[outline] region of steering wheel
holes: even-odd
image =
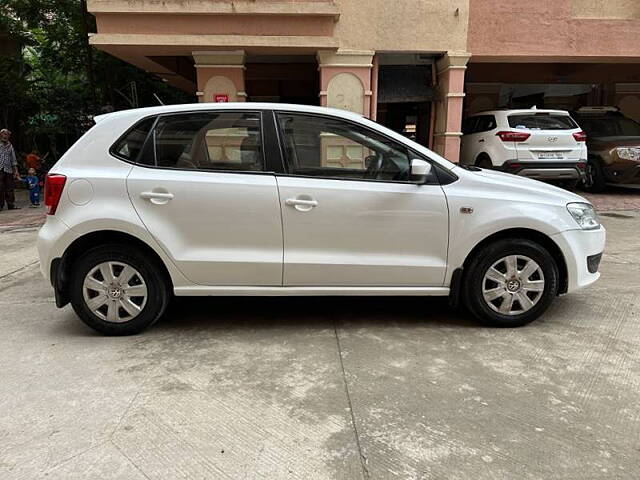
[[[370,155],[365,158],[365,164],[367,167],[363,178],[370,179],[375,179],[382,168],[383,162],[383,157],[380,155]]]

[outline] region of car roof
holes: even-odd
[[[500,109],[484,111],[475,113],[469,116],[472,117],[482,115],[509,114],[525,114],[546,113],[550,113],[564,115],[569,115],[569,112],[565,110],[547,109],[533,109],[529,108],[527,109]]]
[[[362,115],[339,109],[325,107],[295,104],[278,103],[246,102],[219,102],[215,103],[196,103],[169,105],[124,110],[95,116],[93,120],[97,123],[106,119],[127,118],[142,118],[146,116],[172,113],[206,111],[219,110],[279,110],[308,113],[328,114],[342,118],[355,120],[362,119]]]

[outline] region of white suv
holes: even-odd
[[[132,334],[150,326],[161,316],[171,296],[208,295],[448,295],[454,305],[462,302],[480,319],[497,326],[518,326],[537,318],[557,295],[591,284],[599,277],[598,268],[606,237],[592,206],[583,198],[549,185],[503,173],[458,167],[420,145],[359,115],[325,108],[295,105],[239,103],[235,104],[191,104],[124,111],[97,117],[95,126],[70,149],[48,174],[45,197],[49,215],[37,239],[42,271],[54,288],[57,307],[70,303],[83,322],[108,335]]]
[[[563,181],[573,185],[583,178],[587,163],[586,135],[566,111],[556,110],[545,110],[532,108],[524,110],[498,110],[482,112],[468,117],[463,124],[463,135],[461,143],[461,163],[486,168],[491,168],[519,175],[541,180]]]

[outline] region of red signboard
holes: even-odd
[[[229,96],[226,94],[215,94],[214,96],[214,100],[216,103],[220,103],[229,102]]]

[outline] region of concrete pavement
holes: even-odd
[[[465,315],[450,311],[445,300],[409,298],[182,299],[173,304],[165,319],[143,335],[121,338],[100,337],[80,323],[70,308],[54,309],[52,292],[33,263],[35,227],[0,226],[0,386],[0,479],[82,479],[93,478],[148,479],[283,479],[413,479],[636,479],[640,477],[640,212],[617,212],[601,216],[610,233],[600,281],[593,287],[558,299],[544,318],[522,329],[500,330],[481,327]]]

